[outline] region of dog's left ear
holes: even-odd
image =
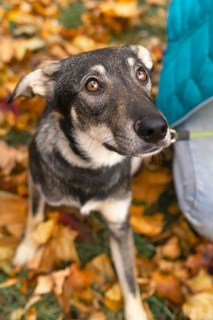
[[[25,76],[20,80],[8,101],[8,103],[10,103],[20,96],[31,97],[35,97],[33,96],[38,95],[46,98],[52,96],[54,92],[55,82],[56,76],[60,66],[60,61],[44,61],[38,68],[38,69],[32,72]]]
[[[149,50],[144,47],[140,45],[132,45],[130,46],[132,51],[137,54],[138,57],[147,68],[147,69],[152,70],[154,65],[152,58],[150,54]]]

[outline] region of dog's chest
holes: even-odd
[[[47,201],[48,202],[53,205],[63,205],[76,206],[80,203],[81,205],[92,199],[104,199],[128,192],[130,187],[130,160],[126,159],[119,163],[111,167],[104,167],[97,169],[82,168],[80,167],[74,166],[67,162],[59,152],[53,149],[51,153],[45,154],[40,154],[34,139],[30,147],[30,169],[35,183],[39,185]]]

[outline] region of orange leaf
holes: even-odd
[[[158,271],[154,271],[152,275],[153,280],[155,283],[156,288],[156,292],[159,296],[160,297],[165,299],[165,298],[171,301],[176,304],[180,304],[183,302],[184,298],[181,289],[180,283],[176,277],[171,274],[165,274]]]
[[[162,214],[155,214],[151,216],[130,216],[130,223],[134,231],[135,231],[144,235],[151,237],[155,236],[161,233],[163,229],[164,225],[163,218],[164,220],[164,215]]]
[[[78,264],[75,263],[70,266],[70,273],[68,278],[70,283],[71,288],[72,286],[73,291],[80,291],[85,289],[89,286],[91,285],[92,281],[97,273],[96,271],[92,271],[84,269],[82,270],[80,270]]]

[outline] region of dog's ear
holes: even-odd
[[[149,50],[144,47],[140,45],[132,45],[130,46],[132,51],[137,54],[138,57],[143,63],[147,68],[147,69],[152,70],[154,65],[151,55],[149,51]]]
[[[60,66],[60,61],[45,61],[41,64],[40,64],[36,70],[23,77],[19,82],[16,87],[8,101],[8,103],[10,103],[20,96],[31,97],[35,97],[33,96],[38,95],[46,98],[52,96],[54,91],[55,83],[56,76]]]

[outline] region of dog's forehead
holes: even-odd
[[[79,54],[70,58],[70,63],[75,65],[79,70],[95,71],[101,74],[108,72],[106,71],[114,70],[120,67],[127,68],[132,67],[136,64],[143,63],[143,59],[140,58],[137,53],[132,50],[131,46],[126,45],[124,46],[104,48]],[[144,64],[146,68],[146,64],[144,63]]]

